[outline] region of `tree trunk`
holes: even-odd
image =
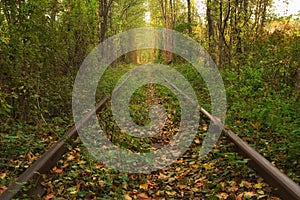
[[[171,30],[174,26],[175,21],[173,20],[174,16],[173,5],[173,0],[160,0],[161,9],[162,11],[162,15],[164,19],[164,24],[167,29],[164,36],[164,45],[165,49],[169,49],[169,51],[163,51],[162,53],[162,57],[165,63],[171,62],[173,59],[172,47],[173,45],[172,40],[173,42],[172,35],[169,30],[170,28]]]
[[[191,8],[191,0],[187,0],[188,14],[188,32],[190,36],[192,33],[192,23]]]
[[[219,33],[218,50],[218,65],[221,69],[222,67],[223,61],[222,63],[223,57],[223,34],[222,36],[223,28],[223,4],[221,0],[219,3],[219,23],[218,21],[219,25],[218,27],[219,29]]]
[[[99,38],[100,42],[104,41],[106,38],[107,31],[108,27],[108,20],[109,14],[113,1],[114,0],[99,0],[99,9],[100,27],[100,33]]]
[[[213,20],[211,7],[212,5],[211,0],[207,0],[207,13],[206,11],[208,26],[208,32],[209,48],[211,52],[213,45],[214,47],[214,31]]]
[[[296,89],[297,98],[297,102],[300,102],[300,56],[298,59],[298,65],[297,74]]]

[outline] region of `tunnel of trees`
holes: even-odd
[[[300,14],[291,16],[277,16],[272,12],[273,0],[206,0],[200,4],[194,0],[42,0],[0,0],[0,124],[0,193],[27,167],[46,150],[73,124],[72,111],[72,91],[77,72],[86,56],[100,43],[111,36],[137,27],[164,27],[175,30],[197,41],[210,55],[219,69],[225,84],[227,99],[227,113],[226,124],[296,182],[300,182],[300,32]],[[106,168],[106,171],[96,172],[102,181],[97,184],[105,189],[93,190],[87,184],[96,180],[93,176],[74,185],[59,176],[57,180],[65,181],[65,187],[52,185],[57,184],[49,180],[48,200],[53,194],[67,198],[99,196],[117,198],[119,194],[126,199],[132,199],[134,195],[142,199],[151,199],[149,194],[141,191],[151,188],[160,188],[163,194],[171,196],[181,192],[160,187],[158,183],[149,182],[146,177],[125,175]],[[198,78],[190,68],[188,63],[172,52],[150,49],[142,51],[134,51],[122,56],[112,64],[106,74],[107,78],[98,87],[97,96],[98,100],[109,94],[114,86],[115,79],[134,66],[146,63],[156,63],[167,64],[186,73],[192,82]],[[58,176],[62,173],[69,173],[70,177],[76,179],[84,173],[83,164],[94,165],[85,150],[77,149],[67,159],[66,163],[52,170]],[[258,197],[263,195],[265,186],[258,181],[253,185],[243,178],[236,187],[248,189],[249,195]],[[227,199],[231,195],[227,190],[220,191],[223,181],[217,182],[213,180],[208,191],[218,199]],[[82,172],[64,171],[71,161]],[[165,174],[157,173],[156,178],[171,182]],[[212,163],[203,165],[205,170],[211,170],[216,166]],[[179,185],[188,184],[185,179],[178,178]],[[245,161],[232,158],[237,166]],[[194,88],[200,91],[202,86],[195,83]],[[192,168],[192,164],[183,167],[187,169]],[[84,160],[80,154],[87,154]],[[85,193],[78,192],[82,189],[86,189]],[[134,42],[136,38],[129,38]],[[102,165],[97,163],[96,168]]]

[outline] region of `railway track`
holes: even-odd
[[[282,199],[295,200],[300,200],[300,186],[294,182],[278,169],[272,165],[272,164],[232,131],[226,127],[222,126],[218,120],[203,108],[199,110],[217,126],[222,129],[223,134],[228,138],[228,140],[234,144],[238,153],[244,157],[249,159],[249,163],[266,182],[274,188],[277,188],[274,190]],[[74,125],[70,130],[65,133],[63,137],[59,140],[47,151],[19,176],[16,181],[11,184],[2,194],[0,197],[1,200],[5,200],[15,198],[20,194],[24,186],[28,183],[34,183],[32,188],[31,188],[25,192],[33,198],[37,199],[43,196],[46,192],[44,188],[41,184],[43,179],[41,174],[46,174],[51,170],[64,154],[68,152],[67,141],[71,139],[75,139],[78,135]],[[87,123],[91,117],[96,112],[100,112],[111,97],[106,97],[97,104],[94,110],[90,111],[80,122],[81,125]]]

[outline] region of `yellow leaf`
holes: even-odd
[[[176,162],[180,164],[183,163],[183,158],[181,158]]]
[[[196,144],[200,144],[201,143],[199,138],[196,138],[195,141]]]
[[[226,199],[230,196],[226,193],[222,192],[223,193],[220,193],[216,196],[219,197],[221,199]]]
[[[210,170],[214,168],[214,164],[212,163],[204,163],[203,166],[206,170]]]
[[[148,184],[146,183],[144,184],[142,184],[139,186],[141,190],[142,189],[147,190],[148,188]]]
[[[264,195],[265,194],[263,190],[258,190],[257,193],[261,195]]]
[[[61,185],[59,189],[58,190],[57,194],[62,194],[64,190],[65,190],[64,185]]]
[[[79,165],[82,165],[86,163],[86,161],[82,160],[81,160],[77,162]]]
[[[0,178],[3,179],[6,177],[6,173],[1,173],[0,171]]]
[[[75,159],[75,156],[71,155],[69,155],[67,159],[69,161],[70,161]]]
[[[201,130],[206,131],[208,130],[208,126],[207,125],[203,125],[201,128]]]
[[[254,185],[254,188],[257,189],[261,189],[262,187],[262,183],[258,183]]]

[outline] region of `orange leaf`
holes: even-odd
[[[54,193],[49,193],[51,194],[47,194],[44,198],[44,200],[49,200],[54,198],[55,197]]]
[[[138,198],[144,200],[145,200],[149,199],[148,195],[144,193],[141,193],[137,195]]]
[[[195,184],[196,187],[200,187],[204,185],[204,183],[200,182],[196,183]]]
[[[8,188],[4,185],[3,185],[1,186],[0,187],[0,195]]]
[[[243,193],[239,194],[238,196],[236,196],[235,200],[243,200]]]
[[[138,187],[141,189],[147,190],[148,188],[148,184],[146,183],[144,184],[142,184]]]
[[[52,171],[59,174],[63,172],[63,169],[57,168],[58,169],[55,169]]]
[[[76,185],[77,190],[79,190],[81,186],[81,182],[78,182]]]
[[[69,166],[69,164],[67,163],[65,164],[61,167],[63,169]]]
[[[147,182],[149,187],[152,188],[157,188],[158,186],[158,184],[149,182]]]

